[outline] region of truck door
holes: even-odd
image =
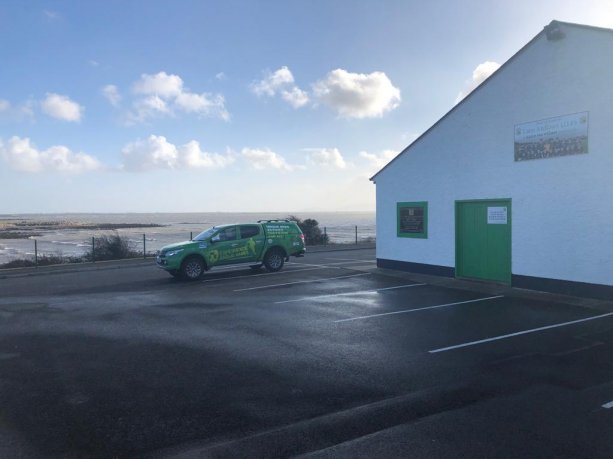
[[[255,261],[259,259],[264,246],[265,236],[260,225],[239,225],[239,246],[247,252],[244,261],[249,262]]]
[[[212,244],[209,257],[209,263],[214,266],[236,263],[238,251],[238,235],[236,226],[231,226],[220,229],[218,233],[211,238]]]

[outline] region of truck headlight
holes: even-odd
[[[175,249],[177,250],[172,250],[166,253],[165,256],[167,257],[171,257],[178,254],[183,251],[185,250],[183,249]]]

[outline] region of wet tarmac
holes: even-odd
[[[280,273],[253,272],[247,267],[214,269],[196,283],[179,282],[147,261],[103,265],[86,269],[28,274],[13,272],[0,278],[0,457],[100,457],[120,456],[174,457],[519,457],[609,457],[613,447],[613,410],[605,406],[613,400],[613,307],[605,302],[585,302],[485,285],[430,279],[376,269],[373,249],[315,253],[288,263]]]

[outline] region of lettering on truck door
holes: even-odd
[[[264,246],[264,235],[259,225],[239,225],[240,240],[238,241],[241,252],[246,255],[241,260],[247,262],[255,261],[259,259]]]
[[[240,255],[240,251],[238,249],[239,244],[237,230],[236,226],[231,226],[220,230],[212,239],[213,241],[217,236],[219,240],[213,243],[210,252],[210,261],[213,266],[235,263],[238,255]]]

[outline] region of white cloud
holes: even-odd
[[[281,93],[282,97],[285,101],[289,103],[295,108],[299,108],[305,105],[309,102],[309,98],[308,94],[304,91],[297,87],[294,87],[289,90],[283,90]]]
[[[127,145],[122,149],[123,163],[123,169],[130,171],[144,171],[158,169],[173,169],[177,167],[178,163],[178,151],[175,145],[168,142],[165,137],[152,135],[147,140],[138,140]]]
[[[152,95],[137,101],[136,106],[143,115],[141,116],[155,116],[159,114],[169,114],[170,110],[167,104],[163,99],[156,95]]]
[[[191,141],[180,148],[180,158],[181,162],[185,167],[190,168],[221,169],[231,164],[235,161],[234,156],[230,154],[222,155],[218,153],[211,153],[202,151],[198,142],[196,141]]]
[[[109,101],[109,103],[115,107],[119,106],[121,100],[121,96],[118,89],[115,85],[110,84],[102,87],[102,93],[105,98]]]
[[[25,172],[58,172],[75,174],[90,171],[101,169],[102,165],[97,159],[89,155],[82,153],[74,153],[68,148],[64,146],[52,146],[46,150],[40,151],[31,143],[29,138],[20,138],[14,135],[5,146],[0,141],[0,156],[15,170]]]
[[[243,148],[241,151],[243,158],[247,160],[255,170],[275,169],[285,171],[290,171],[294,168],[288,164],[282,156],[268,149],[261,149]]]
[[[273,97],[280,94],[283,99],[295,108],[299,108],[305,105],[309,102],[309,97],[307,93],[294,84],[294,78],[292,73],[285,65],[273,73],[267,72],[265,76],[262,80],[252,83],[250,87],[253,93],[258,96]]]
[[[211,104],[211,103],[205,95],[200,95],[192,93],[182,93],[177,96],[176,101],[177,106],[187,112],[199,112],[207,109]]]
[[[147,97],[139,99],[133,103],[133,110],[126,114],[126,124],[131,125],[146,121],[147,119],[159,117],[167,115],[172,116],[173,114],[167,103],[163,99],[156,95],[152,95]]]
[[[40,152],[31,145],[28,138],[22,139],[15,136],[9,140],[7,146],[0,142],[0,151],[4,160],[8,163],[11,168],[15,170],[27,172],[38,172],[42,170],[42,165],[40,159]]]
[[[89,59],[91,60],[88,60],[89,65],[93,67],[99,67],[100,65],[101,64],[97,61],[93,59]]]
[[[183,90],[183,80],[177,75],[169,75],[164,72],[160,72],[154,75],[142,74],[140,79],[133,86],[135,94],[153,95],[165,98],[177,97]]]
[[[341,69],[337,69],[328,73],[326,78],[313,84],[313,90],[315,95],[321,102],[335,110],[341,118],[364,118],[381,117],[385,113],[397,107],[401,101],[400,90],[394,86],[385,73],[381,72],[375,72],[368,74],[351,73]]]
[[[375,153],[371,153],[364,151],[360,152],[359,156],[367,160],[372,171],[374,173],[381,169],[390,161],[397,156],[398,152],[391,150],[385,150],[377,154]]]
[[[226,74],[224,72],[220,72],[215,75],[215,77],[216,79],[222,81],[226,80],[227,78]]]
[[[251,88],[254,93],[259,96],[267,96],[272,97],[283,88],[294,83],[294,78],[289,68],[285,66],[280,68],[273,73],[267,72],[266,77],[258,82],[252,83]]]
[[[11,105],[7,100],[1,99],[0,100],[0,112],[5,112],[9,110],[11,106]]]
[[[178,95],[175,100],[175,106],[179,109],[187,113],[195,113],[208,116],[214,116],[226,121],[228,121],[230,116],[225,107],[225,98],[221,95],[214,95],[205,93],[201,94],[197,94],[188,92],[183,92]]]
[[[231,118],[225,107],[225,98],[219,94],[202,93],[198,94],[190,91],[184,87],[183,81],[178,75],[168,74],[164,72],[160,72],[154,75],[142,74],[140,79],[133,86],[133,91],[138,97],[133,103],[133,109],[126,114],[125,118],[128,125],[144,122],[149,119],[164,116],[175,116],[176,111],[186,113],[219,118],[227,122]]]
[[[310,149],[309,158],[311,162],[317,165],[331,168],[344,169],[346,168],[347,164],[342,156],[341,152],[336,148],[322,148],[318,149]]]
[[[123,161],[122,169],[127,171],[140,172],[161,169],[216,169],[226,167],[234,161],[234,157],[230,154],[224,155],[202,151],[197,141],[191,141],[179,147],[171,143],[163,136],[152,135],[144,140],[138,140],[127,145],[122,150]]]
[[[500,64],[492,61],[487,61],[480,64],[473,70],[472,79],[467,81],[465,89],[459,93],[457,97],[455,102],[458,103],[463,99],[482,83],[497,70],[500,68]]]
[[[83,107],[66,96],[53,93],[47,93],[46,98],[42,101],[41,106],[43,112],[52,117],[66,121],[80,121],[82,115]]]

